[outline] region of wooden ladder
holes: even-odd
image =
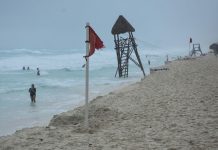
[[[129,60],[128,56],[129,58],[128,54],[129,56],[128,52],[129,53],[128,49],[124,48],[121,52],[121,68],[122,72],[121,70],[122,75],[121,76],[125,78],[128,77],[128,58]]]

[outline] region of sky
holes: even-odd
[[[156,46],[165,49],[184,49],[188,47],[189,38],[192,37],[194,43],[200,43],[203,48],[207,49],[210,44],[218,41],[218,0],[0,0],[0,49],[17,49],[21,48],[34,49],[85,49],[85,25],[88,21],[99,36],[104,42],[106,48],[114,48],[113,36],[111,33],[111,29],[119,15],[123,15],[132,25],[135,29],[134,35],[136,39],[139,39],[138,45],[145,46],[148,44]]]

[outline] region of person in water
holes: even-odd
[[[34,87],[34,83],[33,85],[32,83],[31,88],[29,88],[30,98],[31,98],[31,102],[35,103],[36,101],[35,102],[36,94],[36,88]]]
[[[25,66],[24,65],[22,69],[25,70]]]
[[[28,65],[27,70],[30,70],[29,66]]]
[[[38,67],[37,70],[37,75],[40,76],[40,71]]]

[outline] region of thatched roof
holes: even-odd
[[[112,28],[111,32],[114,36],[114,34],[119,34],[129,32],[134,32],[135,30],[131,24],[121,15],[120,15]]]
[[[216,43],[211,44],[209,48],[213,50],[217,50],[218,52],[218,42]]]

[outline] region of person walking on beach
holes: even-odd
[[[40,71],[38,67],[37,70],[37,75],[40,76]]]
[[[36,88],[34,87],[34,83],[33,85],[32,83],[31,88],[29,88],[30,98],[31,98],[31,102],[35,103],[36,101],[35,102],[36,94]]]

